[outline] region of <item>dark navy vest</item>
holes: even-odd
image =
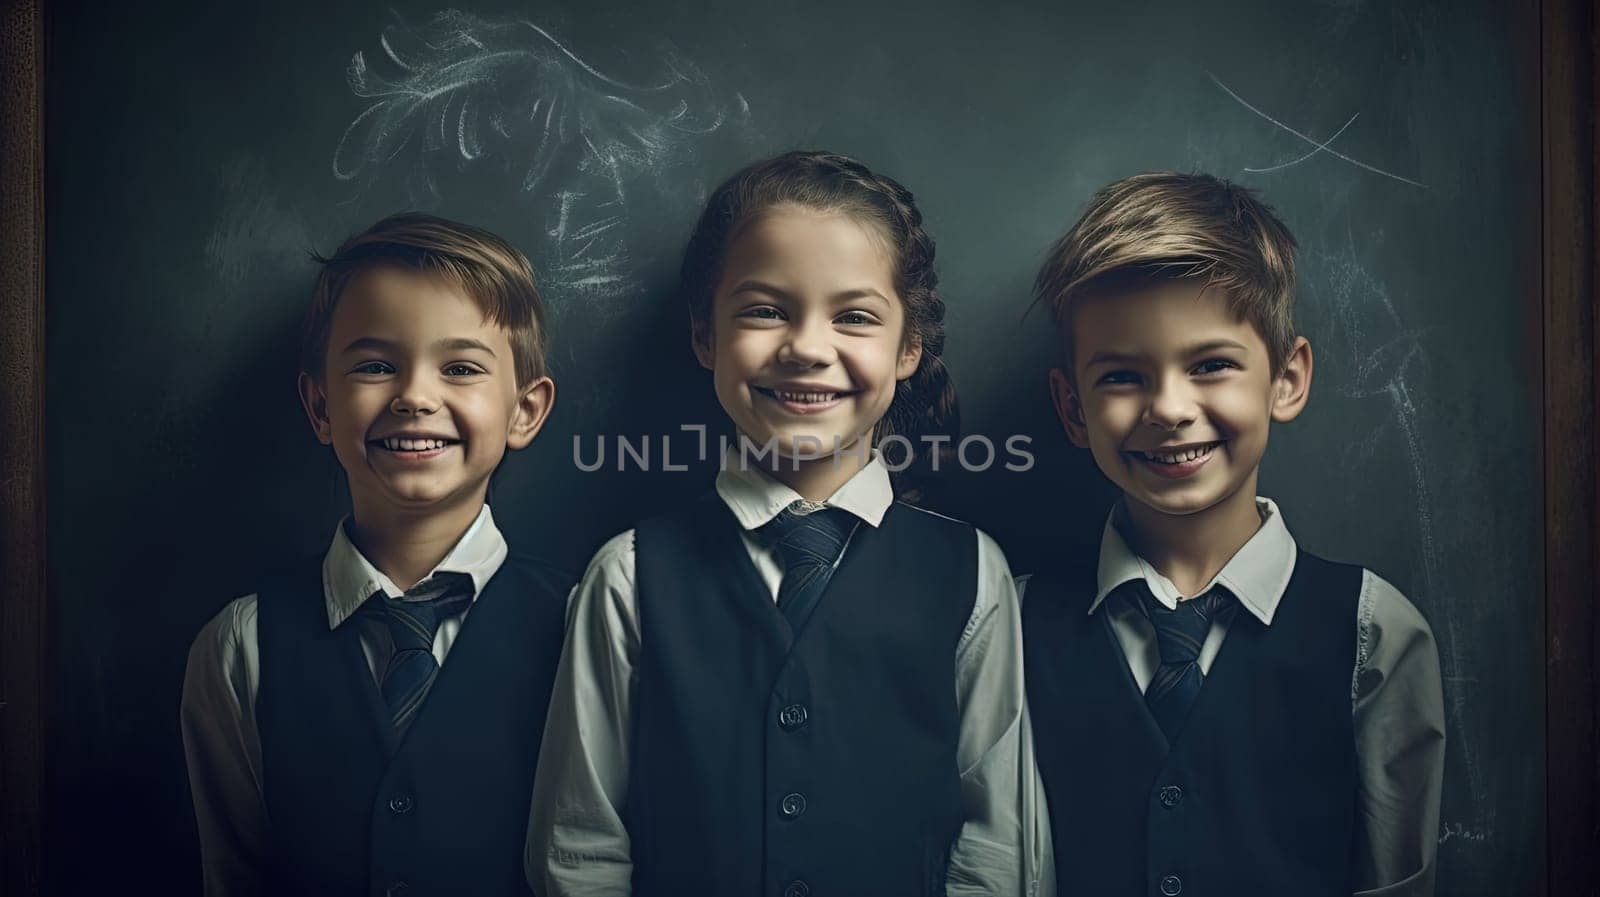
[[[859,525],[820,602],[799,633],[792,633],[742,543],[739,526],[713,494],[672,515],[647,521],[636,530],[638,604],[641,632],[633,757],[626,820],[630,832],[635,897],[694,894],[698,897],[913,897],[943,893],[948,851],[962,824],[957,757],[959,718],[954,689],[956,646],[973,609],[977,579],[976,536],[972,527],[896,503],[877,527]]]
[[[1058,894],[1245,897],[1276,895],[1348,897],[1358,788],[1351,700],[1361,568],[1327,562],[1302,551],[1270,628],[1238,609],[1184,728],[1170,746],[1146,706],[1103,607],[1086,613],[1096,591],[1093,569],[1034,578],[1025,590],[1023,620],[1027,690],[1039,768],[1049,805]]]
[[[527,895],[522,857],[537,755],[552,682],[562,643],[568,580],[542,565],[509,557],[477,598],[418,716],[398,745],[354,624],[328,628],[319,561],[273,579],[258,597],[260,680],[256,709],[262,744],[263,783],[270,827],[268,895]]]

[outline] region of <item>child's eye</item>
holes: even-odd
[[[847,311],[842,313],[835,319],[836,323],[855,326],[875,324],[877,319],[867,312],[857,310]]]
[[[446,366],[443,371],[446,376],[455,377],[463,377],[476,375],[486,373],[481,368],[475,365],[467,363],[453,363]]]
[[[349,373],[375,376],[393,374],[396,370],[386,362],[373,360],[360,363],[352,369]]]
[[[1103,374],[1097,381],[1097,385],[1119,385],[1136,384],[1140,382],[1140,377],[1135,371],[1115,370]]]
[[[757,306],[745,310],[739,314],[739,317],[751,318],[762,320],[782,320],[784,316],[780,310],[772,306]]]
[[[1238,368],[1237,364],[1227,359],[1216,358],[1206,360],[1195,366],[1192,372],[1199,375],[1218,373],[1225,370]]]

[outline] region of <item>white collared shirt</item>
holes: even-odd
[[[611,539],[595,554],[569,605],[567,637],[551,700],[534,790],[525,860],[530,886],[542,897],[615,897],[631,893],[631,843],[623,818],[628,794],[633,709],[640,645],[633,530]],[[977,587],[972,613],[956,648],[954,686],[960,720],[957,756],[965,821],[949,857],[948,894],[1018,896],[1023,891],[1018,756],[1022,716],[1021,633],[1015,589],[1004,555],[992,538],[978,531]],[[776,552],[752,534],[800,496],[788,487],[732,458],[725,458],[715,490],[741,527],[744,545],[775,601],[784,570]],[[895,499],[887,470],[876,456],[822,504],[847,511],[869,526],[878,527]]]
[[[254,711],[260,674],[257,632],[257,596],[253,594],[232,601],[201,630],[189,652],[180,711],[180,724],[199,831],[205,894],[234,896],[261,894],[270,832],[261,782],[261,745]],[[322,563],[323,595],[330,631],[348,621],[358,628],[362,650],[377,683],[394,648],[387,625],[378,617],[354,616],[357,609],[379,591],[396,598],[404,592],[354,547],[341,520]],[[486,504],[455,546],[427,575],[444,572],[465,573],[473,579],[473,602],[509,554],[506,543]],[[431,650],[442,666],[472,606],[440,620]]]
[[[1355,850],[1350,877],[1358,897],[1424,897],[1433,893],[1439,807],[1442,790],[1445,726],[1440,670],[1432,632],[1416,608],[1390,584],[1366,569],[1356,609],[1357,648],[1352,667],[1351,694],[1359,786]],[[1237,613],[1248,613],[1270,627],[1293,572],[1299,550],[1276,505],[1266,498],[1256,499],[1263,525],[1196,596],[1220,584],[1239,600],[1213,620],[1197,661],[1203,674],[1208,673]],[[1184,597],[1168,579],[1131,550],[1118,528],[1125,515],[1119,505],[1104,528],[1097,568],[1097,592],[1088,613],[1105,612],[1140,691],[1147,689],[1161,663],[1155,630],[1146,616],[1128,601],[1105,601],[1121,584],[1142,579],[1159,602],[1171,609]],[[1034,753],[1031,728],[1023,726],[1021,772],[1031,784],[1024,796],[1025,863],[1032,896],[1055,897],[1056,887],[1049,815]],[[1018,593],[1025,593],[1027,576],[1021,579]]]

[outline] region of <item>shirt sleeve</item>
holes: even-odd
[[[232,601],[198,634],[188,656],[180,706],[180,727],[199,834],[204,892],[209,897],[237,897],[262,894],[269,823],[261,783],[261,747],[254,712],[259,675],[256,630],[256,597],[252,595]]]
[[[632,868],[629,836],[623,820],[628,790],[629,754],[633,728],[632,709],[640,635],[638,625],[633,531],[619,535],[601,547],[570,598],[564,648],[555,678],[535,781],[524,859],[528,884],[539,897],[615,897],[630,894]]]
[[[1006,559],[997,544],[980,530],[978,537],[978,585],[973,611],[956,649],[956,699],[961,722],[957,754],[965,822],[950,853],[947,893],[951,895],[1015,895],[1023,893],[1022,834],[1020,816],[1019,739],[1022,723],[1023,686],[1020,621],[1015,587]]]
[[[1055,897],[1054,855],[1047,800],[1038,767],[1029,711],[1025,700],[1018,739],[1020,810],[1024,893],[1029,897]],[[1015,579],[1019,606],[1024,599],[1030,576],[1025,573]]]
[[[1353,711],[1359,779],[1354,881],[1358,897],[1430,897],[1434,894],[1435,863],[1444,760],[1445,724],[1440,668],[1433,633],[1418,611],[1389,583],[1367,570],[1358,607],[1358,649],[1352,684]]]

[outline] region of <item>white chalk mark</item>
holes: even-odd
[[[578,230],[572,235],[572,239],[584,239],[591,236],[596,236],[621,224],[623,220],[621,216],[611,216],[599,221],[586,225]]]
[[[1359,112],[1353,115],[1332,135],[1326,141],[1317,144],[1311,151],[1295,159],[1272,166],[1262,168],[1244,167],[1244,171],[1255,173],[1266,173],[1280,170],[1302,163],[1328,148],[1359,116]]]
[[[548,234],[559,242],[565,239],[567,224],[574,201],[582,198],[585,194],[569,191],[562,191],[559,196],[559,207],[557,223]]]
[[[478,158],[481,154],[481,148],[476,135],[475,107],[470,95],[463,99],[460,109],[458,120],[457,139],[460,152],[464,159],[469,160]]]
[[[590,268],[595,262],[625,265],[629,198],[699,193],[700,187],[666,173],[698,157],[704,137],[749,112],[743,95],[717,90],[693,63],[665,44],[648,58],[656,71],[648,78],[627,82],[606,73],[539,25],[522,18],[492,19],[447,9],[419,28],[398,23],[379,34],[382,57],[355,51],[345,72],[350,91],[369,102],[346,128],[334,152],[333,172],[340,181],[374,180],[403,164],[411,169],[396,172],[413,197],[439,198],[437,183],[454,184],[435,175],[475,168],[486,176],[517,177],[516,193],[548,231],[554,242],[536,263],[555,274],[554,286],[580,285],[588,293],[622,294],[631,284],[632,272]],[[567,261],[582,260],[583,270],[567,270]]]
[[[1407,328],[1389,292],[1359,264],[1353,234],[1347,234],[1348,249],[1336,255],[1317,255],[1329,269],[1332,290],[1330,305],[1337,327],[1350,342],[1346,353],[1353,368],[1353,379],[1344,392],[1351,398],[1384,398],[1403,441],[1406,465],[1414,491],[1423,586],[1416,597],[1430,598],[1439,593],[1440,561],[1434,521],[1434,497],[1428,470],[1429,452],[1423,438],[1420,412],[1411,390],[1416,366],[1427,364],[1420,330]],[[1471,681],[1473,666],[1463,654],[1461,623],[1456,613],[1441,613],[1433,617],[1443,680],[1454,685]],[[1453,742],[1452,752],[1461,759],[1480,832],[1492,832],[1492,808],[1486,821],[1483,807],[1484,777],[1476,743],[1467,737]],[[1472,711],[1469,687],[1446,688],[1447,718],[1456,729],[1465,727]],[[1379,331],[1378,337],[1387,340],[1373,348],[1370,329]]]
[[[588,64],[542,28],[535,24],[525,20],[521,23],[536,32],[584,71],[606,84],[630,91],[661,91],[671,87],[678,81],[672,80],[654,86],[636,86],[611,78]],[[665,62],[671,69],[672,63],[669,57]],[[676,75],[677,70],[672,68]]]
[[[1373,173],[1424,189],[1429,189],[1427,185],[1403,176],[1381,169],[1349,156],[1320,143],[1258,108],[1230,88],[1215,75],[1207,71],[1208,77],[1221,89],[1248,110],[1282,130],[1317,148],[1346,162]]]
[[[380,36],[380,44],[388,58],[394,62],[400,68],[407,71],[411,71],[412,67],[402,60],[391,44],[386,33]]]

